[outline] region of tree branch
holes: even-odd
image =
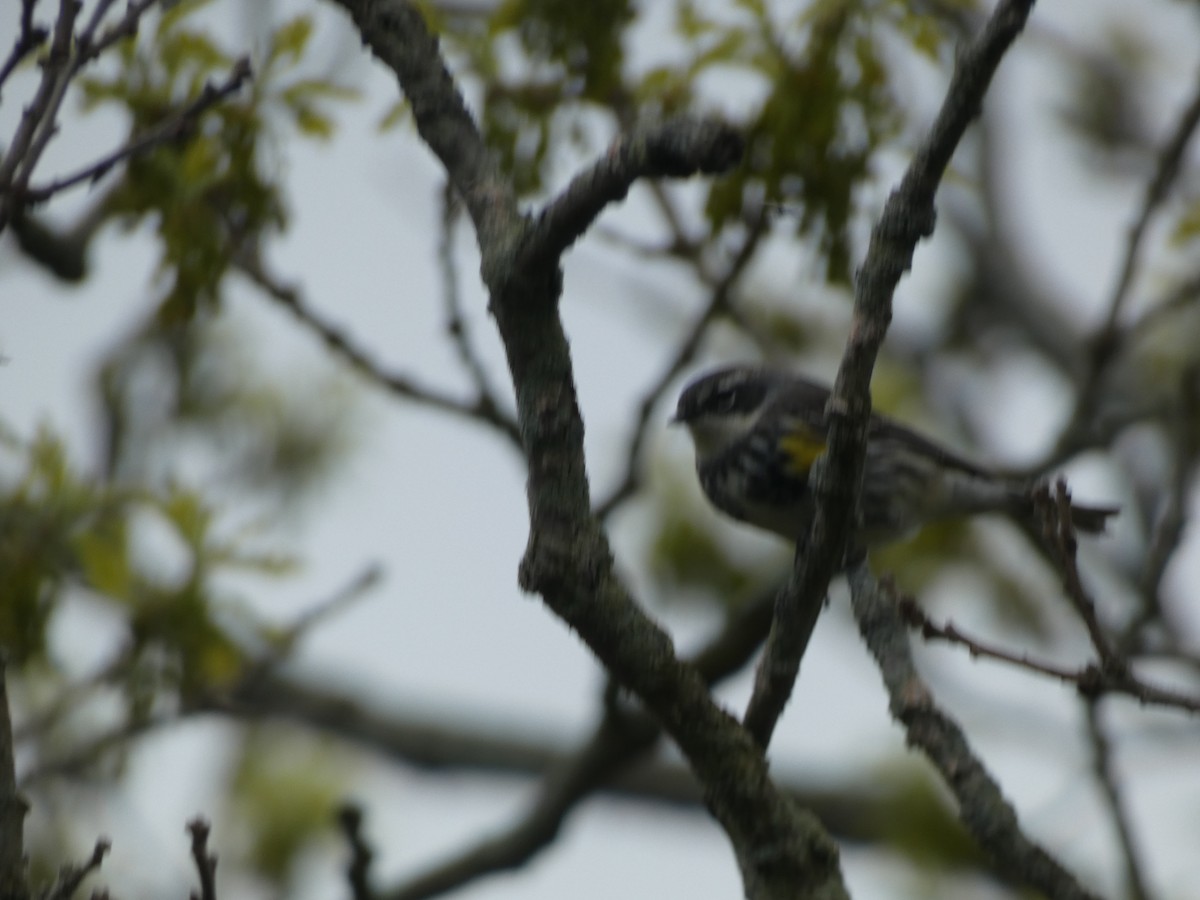
[[[1139,212],[1130,227],[1120,271],[1109,302],[1106,321],[1097,340],[1099,357],[1097,369],[1107,357],[1106,353],[1112,349],[1108,346],[1118,330],[1120,314],[1133,281],[1143,240],[1150,221],[1165,200],[1171,187],[1179,176],[1189,143],[1200,124],[1200,73],[1197,73],[1195,92],[1181,112],[1173,130],[1158,154],[1154,173],[1147,185]]]
[[[210,824],[203,819],[198,817],[188,823],[187,828],[191,836],[191,853],[197,870],[200,886],[200,892],[191,891],[191,900],[217,900],[215,881],[215,875],[217,864],[217,857],[208,851],[208,839],[210,835]]]
[[[764,757],[736,722],[715,705],[701,676],[676,658],[669,636],[645,615],[616,576],[607,537],[591,512],[580,415],[568,345],[558,314],[561,274],[553,240],[518,213],[512,186],[501,179],[420,15],[404,0],[339,0],[352,14],[368,46],[394,70],[412,107],[418,131],[441,160],[472,216],[481,250],[483,279],[504,345],[516,393],[519,426],[528,462],[529,541],[518,574],[522,588],[540,595],[551,610],[579,634],[616,680],[637,694],[677,742],[704,785],[709,809],[724,827],[736,851],[747,895],[754,898],[845,897],[835,846],[811,815],[798,810],[771,782]],[[682,176],[700,170],[705,158],[672,161],[671,173]]]
[[[206,111],[238,91],[253,76],[248,58],[243,57],[237,61],[225,80],[216,85],[206,82],[198,96],[188,104],[165,117],[158,123],[132,138],[125,144],[77,172],[54,180],[42,186],[30,187],[21,192],[17,200],[25,204],[41,203],[58,193],[84,182],[96,182],[119,163],[142,154],[161,145],[185,138],[193,129],[198,118]],[[0,184],[0,193],[6,189]]]
[[[767,747],[779,718],[790,697],[808,639],[831,580],[845,558],[853,535],[871,405],[869,387],[874,364],[891,319],[892,294],[901,276],[909,269],[917,242],[932,233],[936,216],[933,198],[941,178],[968,125],[976,117],[995,70],[1026,22],[1034,0],[1002,0],[977,38],[960,55],[944,101],[931,130],[911,162],[898,188],[891,194],[871,235],[867,256],[855,279],[855,307],[850,333],[826,414],[829,425],[828,446],[808,477],[815,501],[815,513],[807,536],[798,543],[792,577],[777,605],[776,616],[744,719],[745,725],[761,747]]]
[[[25,107],[15,133],[0,159],[0,232],[24,209],[33,172],[50,141],[58,132],[57,116],[71,83],[82,68],[119,40],[135,34],[140,17],[159,0],[130,0],[122,18],[95,37],[114,0],[102,0],[95,5],[90,18],[82,30],[76,33],[75,26],[84,4],[75,0],[62,0],[53,30],[50,47],[42,66],[41,80],[33,98]],[[22,8],[22,27],[31,22],[32,3]]]
[[[23,59],[39,47],[48,38],[48,31],[43,27],[35,25],[32,19],[32,15],[36,0],[21,0],[22,4],[18,35],[8,57],[0,67],[0,89]]]
[[[520,261],[521,266],[537,266],[548,260],[555,261],[582,236],[606,206],[623,199],[635,181],[645,178],[686,177],[695,174],[720,174],[740,162],[744,147],[741,135],[730,126],[717,120],[679,117],[662,123],[643,125],[617,139],[606,154],[572,180],[569,186],[541,211],[527,236],[527,251],[537,253]]]
[[[40,900],[71,900],[89,874],[99,870],[105,857],[111,849],[111,843],[105,838],[101,838],[95,843],[91,857],[81,865],[66,865],[61,868],[55,882],[43,893],[39,895]]]
[[[25,866],[23,833],[24,821],[29,805],[17,790],[13,738],[7,690],[7,656],[0,650],[0,897],[22,900],[29,896]]]
[[[1093,768],[1102,793],[1108,806],[1124,859],[1127,893],[1130,900],[1146,900],[1150,897],[1126,808],[1118,788],[1119,780],[1114,769],[1111,745],[1100,718],[1099,698],[1091,698],[1086,705],[1088,733],[1093,750]]]
[[[596,505],[595,514],[601,520],[607,520],[618,507],[632,496],[639,487],[641,460],[651,415],[665,392],[684,369],[694,360],[711,325],[729,309],[735,286],[757,251],[767,230],[766,218],[761,214],[751,223],[740,248],[724,273],[712,286],[708,301],[695,319],[660,375],[643,395],[634,418],[632,436],[625,452],[624,472],[613,491]]]
[[[362,831],[363,814],[361,808],[354,804],[347,803],[339,810],[338,821],[351,852],[351,858],[346,870],[347,877],[353,900],[371,900],[375,896],[370,885],[370,868],[374,858],[374,853],[366,841]]]
[[[997,782],[973,753],[959,725],[938,707],[915,666],[896,598],[891,588],[874,581],[864,563],[857,563],[849,573],[852,608],[861,633],[880,670],[890,699],[891,714],[905,727],[908,743],[921,749],[940,774],[956,798],[963,824],[1006,877],[1028,885],[1058,900],[1083,900],[1096,897],[1041,847],[1021,832],[1015,810],[1002,792]]]
[[[1073,685],[1082,696],[1091,700],[1107,694],[1120,694],[1134,698],[1140,703],[1173,708],[1200,714],[1200,698],[1145,683],[1132,674],[1128,667],[1109,670],[1094,664],[1077,667],[1070,667],[1007,650],[967,634],[951,622],[938,624],[928,617],[913,598],[901,597],[899,601],[900,612],[909,627],[919,630],[923,638],[930,641],[939,640],[964,647],[972,656],[1000,662]]]
[[[520,437],[516,422],[493,401],[482,394],[473,401],[465,401],[424,385],[405,375],[385,372],[343,331],[327,321],[308,304],[298,288],[283,282],[267,271],[255,253],[241,253],[235,261],[237,268],[268,295],[320,338],[331,352],[342,359],[363,377],[400,398],[490,426],[520,450]]]

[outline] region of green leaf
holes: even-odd
[[[282,24],[273,34],[266,66],[271,67],[276,61],[283,61],[288,65],[294,65],[301,59],[312,35],[314,26],[310,16],[301,14]]]
[[[382,132],[390,131],[398,127],[408,118],[410,108],[405,98],[396,101],[386,110],[377,123],[377,131]]]
[[[1187,245],[1200,236],[1200,201],[1194,201],[1187,205],[1175,224],[1170,237],[1171,244],[1177,248]]]
[[[130,564],[126,525],[123,518],[109,517],[92,528],[78,535],[75,541],[75,548],[88,586],[101,593],[113,598],[124,598],[129,595],[134,581]]]
[[[160,509],[189,547],[198,554],[204,549],[212,521],[212,512],[198,494],[176,487],[165,500],[161,502]]]

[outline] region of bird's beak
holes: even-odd
[[[680,417],[678,413],[674,413],[667,421],[667,425],[671,427],[676,427],[680,425],[686,424],[684,419]]]

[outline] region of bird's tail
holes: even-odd
[[[1015,486],[1010,489],[1010,514],[1023,523],[1037,527],[1040,532],[1041,517],[1037,510],[1041,502],[1053,503],[1048,486],[1042,483],[1038,484]],[[1097,506],[1071,503],[1069,508],[1072,524],[1077,532],[1095,535],[1104,533],[1108,519],[1119,513],[1119,506]],[[1044,494],[1045,500],[1038,501],[1038,494]]]
[[[1092,506],[1073,503],[1070,508],[1072,522],[1077,531],[1089,534],[1102,534],[1106,528],[1107,520],[1119,512],[1119,507],[1111,506]]]

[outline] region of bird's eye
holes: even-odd
[[[712,404],[714,411],[720,414],[726,414],[732,412],[735,408],[738,400],[736,391],[732,390],[726,390],[719,393],[715,396]]]

